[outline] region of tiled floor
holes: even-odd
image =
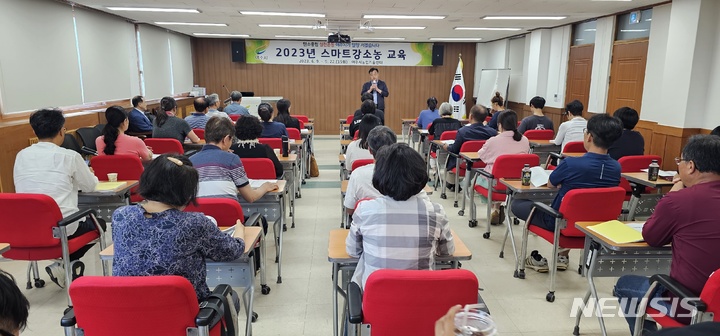
[[[339,179],[337,156],[339,145],[337,137],[315,137],[315,155],[320,167],[320,177],[308,180],[296,205],[296,228],[288,230],[284,237],[283,284],[269,283],[272,290],[269,295],[261,295],[258,288],[255,298],[255,310],[260,316],[254,327],[254,335],[332,335],[331,265],[327,260],[328,230],[339,227],[340,220]],[[467,217],[458,216],[451,197],[444,201],[437,192],[430,197],[444,206],[452,227],[462,238],[473,253],[473,260],[461,263],[476,274],[483,289],[482,295],[490,309],[501,335],[571,335],[575,319],[570,317],[573,299],[583,297],[588,282],[572,270],[577,269],[578,251],[571,252],[570,270],[558,273],[556,299],[553,304],[544,300],[549,284],[549,276],[528,270],[526,281],[513,278],[514,262],[509,243],[504,260],[497,257],[502,240],[502,231],[494,226],[490,240],[483,239],[485,210],[484,204],[478,207],[480,225],[475,228],[468,228]],[[41,289],[24,290],[31,304],[30,322],[24,335],[63,335],[58,323],[66,304],[64,292],[48,281],[48,285]],[[11,261],[0,264],[2,268],[10,272],[17,278],[21,288],[25,287],[25,263]],[[605,318],[610,335],[625,335],[629,333],[624,319],[620,317]],[[584,317],[581,323],[581,335],[599,335],[600,331],[596,318]],[[87,266],[86,274],[101,274],[96,248],[89,252],[85,259]],[[597,280],[601,297],[610,297],[615,278]],[[537,249],[547,256],[551,253],[550,245],[539,239],[530,237],[530,249]],[[272,256],[267,260],[269,280],[276,277],[277,270],[273,262],[274,253],[267,253]],[[521,227],[514,227],[519,247]]]

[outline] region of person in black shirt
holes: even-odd
[[[440,140],[442,133],[446,131],[451,131],[460,129],[462,125],[460,121],[452,117],[452,113],[453,113],[451,104],[445,102],[441,104],[439,110],[442,118],[435,119],[432,123],[428,129],[428,132],[434,136],[436,140]]]
[[[720,136],[720,126],[719,126],[715,128],[711,131],[710,135]]]
[[[235,126],[235,136],[239,141],[231,146],[230,150],[241,158],[268,158],[273,162],[277,179],[283,176],[283,167],[273,150],[269,145],[260,143],[258,139],[262,132],[263,128],[258,119],[254,117],[243,117],[238,119]]]
[[[384,125],[383,115],[383,111],[377,110],[375,105],[372,99],[366,99],[362,104],[360,109],[355,112],[353,119],[349,127],[349,133],[354,140],[355,133],[359,128],[360,123],[364,115],[369,114],[373,114],[380,119],[380,125]]]
[[[375,108],[374,114],[378,117],[380,118],[381,124],[382,125],[384,125],[384,111],[377,109],[377,105]],[[363,116],[361,109],[358,109],[354,112],[353,117],[353,121],[359,121]],[[372,102],[372,94],[370,94],[366,93],[361,96],[361,103],[365,101],[366,100],[371,100]]]
[[[621,120],[624,129],[621,137],[612,144],[608,149],[608,154],[614,159],[618,161],[621,157],[635,155],[644,155],[644,138],[639,132],[633,131],[639,120],[639,116],[636,110],[629,107],[622,107],[614,112],[613,116]]]
[[[486,140],[497,135],[497,131],[483,124],[483,123],[488,115],[487,109],[483,106],[478,104],[473,106],[470,111],[470,124],[463,127],[458,130],[454,143],[451,145],[446,144],[443,146],[446,151],[456,154],[458,154],[464,142],[475,140]],[[447,170],[448,172],[456,166],[456,160],[450,159],[447,163]],[[448,182],[446,186],[450,191],[454,191],[455,185]],[[448,177],[447,181],[454,181],[454,177]]]
[[[273,121],[282,123],[288,128],[295,128],[301,131],[300,126],[298,119],[290,116],[291,101],[285,99],[281,99],[276,103],[277,113]]]

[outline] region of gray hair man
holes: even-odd
[[[209,110],[207,114],[208,118],[216,117],[227,118],[229,119],[229,115],[226,113],[218,111],[218,110],[220,103],[220,99],[218,94],[217,93],[213,93],[213,94],[207,96],[206,100]]]
[[[248,110],[245,106],[241,105],[242,98],[243,96],[241,92],[237,91],[233,91],[230,93],[231,103],[224,108],[224,112],[229,115],[233,115],[250,116],[250,114]]]
[[[344,203],[347,213],[351,215],[354,212],[356,203],[363,198],[372,198],[383,197],[373,186],[372,181],[375,165],[374,163],[360,167],[353,170],[349,181]],[[368,149],[373,156],[383,147],[397,143],[397,136],[389,127],[383,126],[377,126],[370,131],[367,138]]]

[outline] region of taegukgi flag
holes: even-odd
[[[465,99],[465,87],[464,80],[462,72],[463,68],[463,62],[460,56],[457,68],[451,87],[449,98],[449,102],[453,109],[453,117],[457,119],[464,119],[466,114]]]

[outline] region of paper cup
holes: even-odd
[[[107,175],[109,183],[110,182],[117,182],[118,173],[109,173]]]

